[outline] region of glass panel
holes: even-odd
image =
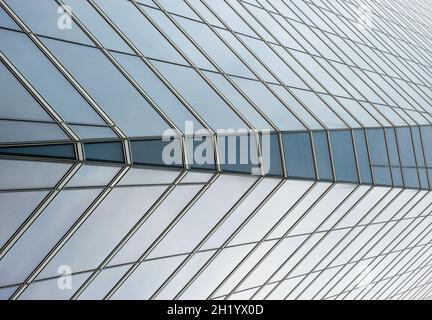
[[[71,166],[67,164],[42,162],[10,160],[4,160],[0,159],[0,189],[40,188],[51,188],[55,186],[63,176],[64,176]]]
[[[21,119],[33,120],[52,121],[51,117],[47,114],[29,93],[24,88],[21,84],[9,71],[1,62],[0,64],[0,95],[2,98],[0,102],[0,117],[4,118]]]
[[[120,179],[119,185],[155,184],[169,184],[173,182],[180,174],[180,170],[176,170],[164,169],[163,170],[151,169],[131,168],[121,180]]]
[[[109,184],[114,177],[119,171],[121,167],[99,166],[84,164],[79,170],[72,178],[68,183],[66,187],[72,187],[95,186],[105,186]]]
[[[0,208],[7,208],[7,210],[0,210],[0,221],[2,222],[0,225],[0,247],[2,247],[6,242],[33,211],[42,200],[49,192],[0,192]]]
[[[126,134],[132,136],[160,135],[168,126],[162,118],[119,72],[111,62],[98,49],[60,42],[58,41],[45,39],[44,42],[57,56],[69,70],[107,113]]]
[[[425,167],[425,162],[423,154],[423,149],[420,135],[420,131],[418,127],[412,127],[411,130],[415,152],[417,164],[417,166],[421,167]]]
[[[305,128],[300,122],[261,82],[240,78],[232,77],[232,79],[250,98],[281,130],[304,130]]]
[[[372,184],[372,177],[370,164],[366,141],[365,134],[363,130],[354,130],[353,132],[358,162],[360,173],[360,182],[368,184]]]
[[[174,122],[177,127],[184,132],[186,126],[186,122],[191,121],[195,130],[201,129],[202,125],[197,120],[180,101],[150,69],[141,59],[141,58],[129,55],[113,53],[113,54],[116,59],[140,85],[141,87],[165,114]]]
[[[58,195],[50,204],[39,217],[21,237],[13,247],[3,258],[0,262],[0,285],[7,285],[21,283],[25,280],[54,246],[64,235],[69,228],[73,225],[101,191],[102,190],[84,190],[62,191]],[[60,265],[56,265],[55,272],[51,275],[56,275]]]
[[[400,166],[399,155],[396,137],[394,128],[385,128],[386,139],[387,143],[390,161],[390,165],[393,166]]]
[[[120,37],[108,24],[93,8],[87,1],[75,0],[65,0],[64,3],[71,7],[72,11],[90,32],[95,36],[97,40],[101,42],[104,47],[115,50],[131,53],[132,51]]]
[[[29,1],[23,0],[7,0],[7,2],[15,12],[33,32],[39,34],[61,39],[87,44],[93,44],[90,40],[72,20],[69,14],[65,12],[63,8],[57,5],[56,2],[49,0]]]
[[[313,155],[311,145],[310,137],[309,133],[287,133],[283,135],[284,151],[288,174],[289,177],[306,178],[315,179],[315,173]]]
[[[4,30],[0,30],[0,49],[12,62],[39,92],[46,100],[66,121],[87,124],[104,124],[103,120],[96,113],[54,66],[36,47],[26,35],[14,32]],[[63,41],[61,45],[66,45]],[[95,71],[91,69],[88,71]]]
[[[370,150],[371,164],[376,165],[388,166],[389,162],[387,154],[387,150],[386,143],[384,135],[384,131],[381,129],[367,129],[366,132]]]
[[[248,128],[240,119],[228,106],[208,85],[193,69],[166,63],[158,62],[154,61],[153,63],[157,68],[171,83],[178,91],[203,118],[214,129],[224,129],[231,128],[235,129],[244,128]],[[188,78],[188,82],[184,80]],[[189,85],[193,82],[193,86]]]
[[[392,178],[393,180],[393,185],[396,187],[402,187],[404,186],[402,176],[401,168],[399,167],[391,167]]]
[[[326,132],[313,132],[312,134],[314,145],[315,155],[317,163],[319,179],[324,180],[333,180],[333,176],[331,160],[330,156],[328,140]]]
[[[372,167],[372,172],[373,170],[375,184],[380,185],[384,185],[391,186],[392,184],[392,182],[390,174],[390,169],[387,167]]]
[[[405,186],[409,188],[419,188],[419,181],[417,171],[417,169],[413,168],[402,168],[403,175],[404,179]]]
[[[145,56],[147,56],[182,64],[187,63],[179,54],[159,32],[130,1],[122,0],[106,0],[98,2],[98,4],[113,21]]]
[[[330,138],[333,157],[334,164],[336,173],[336,180],[344,182],[358,182],[358,177],[354,152],[352,141],[351,132],[349,131],[330,131]]]
[[[151,258],[166,256],[183,252],[191,252],[193,249],[228,211],[248,189],[251,186],[255,179],[248,177],[228,175],[221,175],[213,184],[193,206],[171,230],[152,252],[148,257]],[[202,212],[206,212],[203,216]]]
[[[74,272],[79,272],[85,270],[93,270],[100,264],[121,240],[159,197],[165,191],[166,187],[130,187],[126,188],[119,188],[112,190],[109,194],[71,238],[62,248],[39,275],[38,279],[50,277],[55,275],[59,266],[64,265],[69,265]],[[71,213],[75,211],[70,210]]]
[[[10,121],[0,120],[0,143],[5,143],[9,142],[14,143],[20,142],[43,141],[55,141],[70,140],[69,138],[57,124],[33,122]]]
[[[429,127],[423,126],[425,127],[420,127],[421,134],[422,138],[424,151],[425,153],[426,163],[427,167],[432,167],[432,127],[427,126]]]
[[[188,161],[192,169],[206,169],[215,170],[216,161],[215,160],[213,140],[212,137],[195,135],[193,138],[186,138],[186,141],[188,153]]]
[[[218,143],[221,166],[223,171],[240,172],[260,175],[260,164],[258,161],[258,154],[256,136],[252,134],[242,134],[240,135],[218,136]]]
[[[113,131],[112,129],[108,127],[88,126],[72,125],[71,127],[74,132],[82,139],[88,139],[109,138],[113,138],[118,137]]]
[[[176,187],[167,197],[157,209],[148,217],[146,221],[115,256],[109,265],[113,266],[118,264],[129,263],[137,261],[140,257],[160,235],[175,219],[196,195],[203,186],[201,185],[182,185]]]
[[[0,155],[15,155],[20,156],[41,157],[48,158],[71,159],[75,159],[75,149],[73,144],[65,144],[61,145],[48,145],[34,146],[8,147],[0,147]]]
[[[260,133],[261,152],[263,160],[264,170],[264,174],[279,176],[283,176],[282,163],[281,150],[279,142],[279,136],[276,134],[272,134],[262,133],[261,135]]]
[[[172,139],[170,141],[156,140],[131,141],[130,145],[131,145],[132,158],[134,164],[148,165],[171,166],[183,166],[182,155],[183,155],[182,150],[181,141],[178,139]]]
[[[399,146],[401,162],[402,166],[416,166],[415,155],[413,147],[411,135],[410,128],[396,128],[397,138]]]
[[[19,27],[17,25],[9,15],[5,12],[3,8],[0,8],[0,26],[3,27],[15,29],[19,29]]]
[[[421,167],[418,171],[420,182],[420,187],[423,189],[428,189],[429,187],[428,179],[427,176],[426,169],[421,169]]]
[[[103,142],[101,143],[85,143],[84,146],[85,158],[89,161],[99,161],[112,162],[123,163],[124,161],[123,147],[121,142]]]

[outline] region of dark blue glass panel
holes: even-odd
[[[85,143],[84,148],[86,160],[93,161],[111,162],[118,163],[124,163],[124,156],[122,144],[121,142],[100,142],[98,143]]]
[[[328,140],[326,132],[313,132],[313,139],[316,159],[317,163],[319,179],[324,180],[333,180],[333,176],[332,167],[329,148]]]
[[[351,131],[334,131],[330,133],[330,138],[336,175],[336,181],[349,182],[358,182],[358,177],[355,158],[351,135]]]
[[[62,159],[76,159],[75,153],[75,149],[73,144],[64,144],[60,145],[40,145],[9,147],[0,147],[0,154],[4,155],[27,156],[32,157],[57,158]]]
[[[402,168],[403,175],[404,179],[405,187],[412,188],[419,188],[419,181],[417,173],[417,169],[413,168]]]
[[[392,167],[391,170],[391,172],[393,180],[393,185],[396,187],[404,187],[403,182],[401,168],[399,167]]]
[[[366,131],[367,135],[370,152],[371,162],[372,165],[379,165],[388,166],[389,164],[387,153],[386,143],[384,135],[384,131],[381,129],[367,129]]]
[[[403,128],[397,128],[396,130],[399,148],[401,161],[401,165],[404,166],[416,166],[416,164],[413,146],[411,137],[410,128],[405,127]]]
[[[400,166],[399,156],[395,131],[393,128],[386,128],[385,130],[389,155],[390,161],[390,165],[393,166]]]
[[[312,150],[311,146],[311,142],[309,133],[287,133],[283,135],[284,149],[285,159],[287,167],[287,172],[289,177],[300,178],[306,178],[315,179],[315,174]]]
[[[261,133],[260,137],[261,151],[264,164],[264,174],[272,175],[277,176],[281,176],[283,175],[281,155],[279,139],[277,134],[266,134],[264,137]]]
[[[252,136],[248,135],[242,135],[238,136],[219,136],[218,139],[221,165],[222,171],[239,172],[260,175],[260,165],[258,161],[258,156],[256,139]]]
[[[374,167],[372,168],[373,172],[375,181],[375,184],[380,185],[388,186],[392,186],[392,180],[390,174],[390,169],[387,167]]]
[[[363,130],[354,130],[354,138],[356,149],[356,151],[360,173],[360,179],[361,183],[370,184],[373,182],[367,147],[366,141],[365,134]]]
[[[215,160],[213,138],[204,136],[200,137],[196,136],[193,138],[187,138],[188,160],[191,168],[196,169],[203,169],[214,170],[216,169]]]
[[[133,163],[141,165],[170,166],[183,166],[183,158],[181,142],[178,138],[165,141],[161,140],[135,140],[130,142]]]
[[[418,127],[412,127],[411,130],[416,158],[417,164],[417,166],[421,167],[425,167],[425,163],[422,144],[421,142],[420,131]]]
[[[427,176],[426,169],[419,168],[418,171],[420,182],[420,187],[423,189],[428,189],[429,187],[428,179]]]
[[[422,138],[424,151],[426,160],[426,166],[428,167],[432,167],[432,127],[428,126],[427,127],[425,126],[420,128]]]

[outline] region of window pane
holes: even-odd
[[[116,162],[120,163],[124,162],[123,148],[121,142],[104,142],[100,143],[84,143],[84,149],[86,160],[93,161]]]
[[[310,137],[309,133],[288,133],[283,135],[285,159],[287,167],[288,175],[289,177],[306,178],[315,179],[315,172]]]
[[[388,166],[389,162],[387,154],[387,149],[384,135],[384,131],[381,129],[367,129],[366,131],[370,150],[371,164],[374,165],[379,165]]]
[[[313,136],[315,155],[317,163],[319,179],[324,180],[333,180],[333,176],[332,167],[330,156],[328,141],[326,132],[313,132]]]
[[[262,153],[264,169],[264,173],[271,175],[281,176],[283,175],[281,155],[281,150],[279,142],[279,137],[275,134],[260,134],[261,151]]]
[[[332,131],[330,134],[330,138],[333,157],[334,164],[336,173],[336,181],[349,182],[358,182],[358,177],[354,152],[351,135],[351,131]]]
[[[62,145],[45,145],[37,146],[33,145],[29,146],[11,147],[0,147],[0,154],[5,155],[15,155],[22,156],[39,157],[50,158],[71,159],[75,159],[75,149],[73,144],[64,144]]]
[[[417,164],[417,166],[421,167],[425,167],[425,162],[423,154],[423,148],[420,135],[420,131],[418,127],[412,127],[411,130],[415,152]]]
[[[218,140],[220,156],[221,166],[224,171],[240,172],[254,174],[259,174],[260,170],[258,159],[257,143],[254,135],[243,134],[239,135],[223,136],[218,136]]]
[[[131,141],[131,148],[133,163],[136,164],[146,165],[173,166],[183,166],[182,155],[183,155],[181,143],[180,139],[171,139],[170,141],[154,140]]]
[[[386,139],[387,143],[390,161],[390,165],[393,166],[400,166],[399,155],[397,144],[397,142],[394,128],[385,128]]]
[[[432,127],[427,126],[421,127],[421,132],[424,150],[425,154],[426,162],[427,167],[432,167]]]
[[[400,153],[401,162],[402,166],[416,166],[415,156],[411,137],[410,128],[397,128],[396,130],[399,147]]]
[[[368,184],[372,184],[372,177],[370,164],[366,141],[365,134],[363,130],[354,130],[354,138],[356,149],[356,151],[360,173],[360,182]]]

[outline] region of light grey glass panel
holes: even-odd
[[[10,31],[0,30],[0,49],[5,54],[46,100],[67,122],[74,122],[88,124],[104,124],[103,120],[96,113],[54,66],[30,40],[26,35]]]
[[[215,26],[222,27],[223,27],[222,23],[216,17],[200,0],[187,0],[187,1],[203,18],[205,20],[210,24]]]
[[[167,235],[152,252],[149,257],[152,258],[185,252],[190,252],[198,243],[223,216],[246,191],[254,181],[253,178],[227,175],[221,175],[210,188],[194,205]]]
[[[248,128],[241,120],[228,106],[209,86],[197,73],[196,71],[190,68],[154,61],[153,63],[158,69],[170,82],[189,103],[204,119],[213,129],[222,129],[233,128],[233,129]]]
[[[161,170],[153,169],[149,169],[133,168],[128,171],[128,173],[120,180],[119,185],[126,185],[149,184],[169,184],[173,182],[176,177],[180,175],[180,170],[171,170],[165,169]]]
[[[40,274],[39,279],[55,275],[58,267],[62,265],[68,265],[76,272],[96,268],[133,226],[146,212],[166,188],[164,187],[131,187],[114,189],[97,208],[81,227],[57,254]]]
[[[252,106],[223,76],[217,73],[205,72],[205,74],[213,83],[216,87],[240,112],[248,121],[252,123],[253,127],[257,129],[271,129],[271,126]]]
[[[121,167],[100,166],[90,165],[86,165],[82,166],[78,172],[71,179],[66,186],[69,187],[95,186],[106,186],[114,177],[119,171]]]
[[[25,220],[35,209],[37,206],[48,193],[47,191],[33,192],[4,192],[0,193],[0,207],[3,208],[0,212],[0,221],[2,222],[0,225],[0,246],[1,248]]]
[[[105,269],[96,277],[79,297],[78,300],[102,300],[105,296],[114,286],[126,272],[131,266],[127,265],[118,267]]]
[[[113,54],[117,60],[139,84],[144,91],[153,99],[160,109],[164,111],[180,130],[184,131],[185,129],[186,121],[192,121],[195,129],[201,129],[202,125],[198,121],[168,88],[145,64],[140,58],[133,56],[121,54]]]
[[[256,78],[238,57],[215,35],[207,25],[190,20],[178,17],[175,17],[176,21],[186,30],[197,43],[226,73],[251,78]]]
[[[175,45],[192,60],[195,65],[200,68],[205,69],[216,71],[214,67],[210,62],[186,36],[180,30],[162,11],[148,8],[141,6],[141,8],[149,14],[149,15],[162,30],[166,33],[170,40],[174,42]]]
[[[130,136],[149,135],[160,135],[169,126],[165,122],[139,93],[119,72],[102,53],[100,50],[73,44],[66,44],[54,40],[46,39],[44,41],[51,50],[60,58],[63,63],[108,114],[125,133]]]
[[[178,256],[174,257],[143,262],[135,271],[115,293],[112,298],[114,300],[118,300],[129,299],[133,300],[138,299],[149,299],[150,297],[181,262],[186,256]]]
[[[92,273],[85,273],[72,275],[70,280],[71,282],[71,288],[69,289],[64,282],[65,280],[61,278],[60,279],[56,278],[42,281],[35,282],[30,285],[19,298],[19,300],[67,300],[71,298],[74,293],[84,282]]]
[[[21,283],[24,281],[67,231],[76,221],[84,211],[94,200],[101,190],[75,190],[73,191],[62,191],[30,227],[7,254],[3,258],[0,262],[0,284],[7,285]],[[53,275],[57,274],[58,265],[56,271]]]
[[[107,127],[90,126],[72,125],[71,127],[74,132],[83,140],[87,139],[108,138],[112,138],[117,137],[117,136],[111,128]]]
[[[301,123],[261,82],[240,78],[232,77],[233,81],[241,88],[262,111],[282,130],[304,130],[305,128]]]
[[[181,0],[173,2],[172,0],[158,0],[159,4],[161,4],[163,8],[170,12],[187,17],[197,20],[201,21],[201,20],[189,7],[186,3]]]
[[[70,140],[63,130],[56,124],[33,122],[9,121],[4,120],[0,120],[0,143],[12,142],[12,143],[28,141],[53,141]]]
[[[120,37],[108,24],[95,10],[87,1],[77,0],[66,0],[63,2],[71,8],[73,13],[84,25],[96,38],[97,40],[101,42],[104,47],[114,50],[126,52],[131,53],[132,51]]]
[[[110,265],[114,265],[133,262],[139,259],[142,254],[148,249],[152,242],[156,240],[164,230],[186,206],[203,186],[199,185],[193,185],[189,186],[177,186],[151,216],[149,216],[147,220],[126,244],[117,254],[110,263]]]
[[[19,29],[18,25],[16,24],[4,10],[3,8],[0,8],[0,26],[3,27],[15,29]]]
[[[58,163],[38,162],[29,161],[7,160],[0,160],[0,189],[40,188],[47,188],[54,187],[67,171],[71,165]]]
[[[12,295],[18,288],[18,286],[14,286],[12,287],[8,287],[0,289],[0,301],[3,300],[8,300]]]
[[[123,32],[145,56],[147,56],[183,64],[186,62],[180,55],[134,5],[130,1],[122,0],[106,0],[102,1],[99,1],[98,4]]]
[[[4,65],[0,63],[0,96],[2,97],[0,103],[0,117],[7,118],[18,119],[37,120],[52,121],[51,117],[47,114],[31,95],[9,71]]]
[[[57,5],[55,1],[47,0],[30,1],[24,0],[8,0],[6,1],[14,11],[34,33],[86,44],[93,44],[90,40],[82,31],[71,19],[70,15],[61,7]]]

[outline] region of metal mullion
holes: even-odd
[[[295,254],[299,250],[314,236],[322,225],[330,219],[330,218],[355,192],[360,186],[356,186],[332,211],[310,234],[302,243],[296,250],[296,252],[292,253],[273,273],[264,283],[262,286],[263,287],[268,284],[273,276],[286,265]],[[312,247],[293,267],[290,272],[284,278],[284,279],[288,277],[290,273],[298,267],[309,255],[326,237],[330,233],[324,233],[323,235]],[[288,230],[287,230],[283,236],[283,239],[292,231],[297,224],[297,221],[296,224]],[[317,201],[321,201],[330,190],[326,190],[324,194]],[[269,255],[267,254],[258,262],[257,266]],[[261,289],[260,289],[252,295],[251,299],[256,296]],[[275,248],[283,241],[279,240],[274,246]],[[305,216],[310,212],[310,208],[306,212]],[[336,185],[334,183],[333,187]]]
[[[119,137],[124,138],[127,136],[121,131],[121,129],[117,127],[115,123],[95,101],[84,89],[78,81],[73,77],[59,61],[55,55],[51,53],[51,52],[43,43],[24,23],[3,0],[0,0],[0,5],[9,15],[13,17],[16,23],[25,31],[28,36],[36,46],[40,49],[43,54],[71,84],[88,103],[91,108],[108,124]]]
[[[98,40],[85,26],[78,18],[73,12],[71,16],[74,21],[86,35],[96,46],[100,50],[102,51],[105,56],[128,81],[140,94],[158,114],[179,136],[183,135],[181,131],[175,124],[157,105],[154,101],[142,88],[136,81],[126,70],[120,63],[118,63],[108,50]],[[65,6],[64,0],[54,0],[61,6]]]
[[[285,49],[285,50],[291,58],[295,60],[321,87],[326,90],[326,94],[328,94],[333,97],[333,95],[329,93],[328,89],[324,86],[315,77],[308,69],[304,67],[302,63],[298,61],[296,57],[295,57],[282,45],[278,39],[274,37],[272,33],[259,20],[246,9],[243,3],[239,2],[244,9],[251,15],[258,24],[276,40],[278,45]],[[263,41],[272,52],[281,59],[282,62],[297,76],[304,82],[311,92],[317,93],[312,88],[307,81],[303,80],[303,78],[287,63],[283,57],[270,46],[267,41]],[[317,94],[317,96],[336,116],[348,129],[350,127],[340,115],[335,111]],[[244,19],[243,19],[248,26],[262,39],[264,38]],[[355,119],[347,109],[337,100],[336,101],[340,106]],[[228,6],[241,17],[243,17],[226,1],[225,1]],[[278,78],[276,78],[283,86],[284,82]],[[288,33],[283,26],[281,26],[284,30]],[[314,60],[316,62],[315,57],[311,56]],[[295,97],[295,93],[291,95]],[[328,128],[325,125],[324,128]],[[361,123],[358,124],[362,125]]]
[[[246,94],[242,92],[239,88],[225,72],[199,45],[180,25],[176,20],[172,18],[168,11],[164,9],[162,5],[156,0],[152,1],[155,2],[159,8],[167,17],[180,31],[196,48],[212,65],[236,90],[242,97],[246,99],[257,112],[269,123],[273,130],[279,131],[278,127]],[[213,90],[217,92],[219,96],[223,96],[227,101],[229,101],[223,94],[223,93],[212,84],[210,80],[207,79],[204,74],[202,75],[206,78],[204,80],[211,86]],[[240,116],[241,114],[241,120],[244,117],[244,122],[252,129],[254,128],[253,124],[245,117],[241,113],[234,105],[233,108],[238,111],[234,111]],[[233,54],[241,60],[237,55],[234,49],[233,49],[223,40],[221,40],[231,51]],[[213,30],[211,26],[202,19],[207,27],[220,39],[218,35]],[[250,70],[253,69],[247,65],[244,61],[242,61],[247,68]],[[193,65],[196,70],[201,70]],[[201,17],[197,12],[196,14],[201,18]]]
[[[381,236],[381,237],[376,243],[363,254],[362,258],[366,257],[369,252],[385,237],[395,228],[395,226],[399,224],[399,222],[398,222],[394,224]],[[362,247],[359,252],[368,245],[374,241],[374,238],[391,223],[390,221],[385,221],[387,222],[384,222],[382,227],[371,237],[368,240]],[[415,195],[394,214],[393,217],[397,216],[405,207],[407,204],[411,202],[414,197],[418,194],[418,191]],[[398,193],[398,195],[394,198],[391,201],[386,207],[386,208],[392,203],[403,193],[403,188],[402,191]],[[353,270],[354,266],[353,265],[341,279],[345,278],[348,273],[352,270]],[[358,277],[358,276],[350,282],[345,288],[348,288]],[[330,289],[326,291],[326,295],[327,294],[336,286],[334,284]],[[387,248],[392,244],[389,244],[380,252],[385,252],[383,251]],[[378,215],[374,217],[373,221],[377,218],[378,218],[379,215]],[[397,239],[399,235],[397,235],[395,239]],[[371,263],[372,263],[377,259],[374,259]],[[409,213],[407,211],[407,213],[405,215]],[[352,259],[350,259],[349,263]]]
[[[164,230],[152,243],[139,258],[126,272],[116,283],[105,296],[103,300],[109,300],[115,293],[126,281],[136,270],[139,266],[146,258],[157,246],[165,237],[189,211],[195,204],[206,192],[220,176],[220,173],[215,173],[209,181],[207,185],[203,186],[193,198],[180,212],[174,219]]]
[[[238,35],[238,33],[233,31],[206,3],[201,0],[202,4],[216,17],[221,21],[225,28],[224,30],[229,31],[236,39],[264,68],[274,78],[278,81],[280,85],[286,89],[294,98],[299,104],[303,106],[307,113],[324,128],[326,127],[309,109],[305,104],[292,93],[290,87],[286,86],[272,70],[256,55],[254,51],[250,49]],[[289,108],[286,104],[262,78],[251,68],[250,69],[255,76],[273,95],[280,102],[305,128],[309,128],[309,127],[297,113],[293,110]],[[241,18],[245,24],[249,26],[246,21],[244,21],[243,17],[239,16],[240,20]],[[221,39],[221,38],[216,31],[215,33],[225,44],[225,40]],[[249,37],[262,41],[261,37],[258,39],[254,37],[248,36]],[[196,12],[190,4],[189,7]],[[186,2],[188,0],[183,0]],[[241,59],[241,57],[238,58]]]
[[[256,188],[261,182],[265,178],[261,177],[256,179],[252,185],[238,200],[228,211],[217,223],[209,232],[196,246],[192,251],[160,286],[151,296],[149,299],[152,300],[156,298],[159,293],[163,290],[176,275],[180,273],[183,268],[197,253],[200,249],[211,237],[218,229],[235,211],[250,195]]]
[[[187,173],[187,171],[182,171],[176,178],[173,182],[163,193],[152,205],[141,217],[138,221],[121,240],[109,254],[100,264],[95,272],[80,286],[76,292],[72,295],[71,300],[76,300],[98,276],[103,269],[108,266],[108,265],[116,255],[146,222],[166,199],[174,190]]]
[[[49,263],[64,246],[68,241],[87,220],[94,211],[112,190],[112,189],[124,176],[128,172],[130,168],[126,166],[116,175],[110,183],[97,197],[93,202],[77,220],[71,228],[64,235],[51,250],[48,254],[26,279],[24,283],[13,294],[10,299],[14,300],[18,299],[23,292],[27,289],[32,281],[36,279],[39,275]]]
[[[191,285],[207,268],[218,256],[222,251],[228,247],[228,245],[243,228],[261,209],[272,197],[275,194],[279,191],[281,187],[285,184],[286,180],[282,179],[258,205],[240,225],[236,229],[223,243],[216,251],[207,261],[183,287],[176,295],[173,299],[179,299],[181,296]]]
[[[212,299],[215,294],[235,273],[248,259],[259,247],[268,237],[285,219],[305,198],[318,186],[319,182],[314,182],[302,195],[270,229],[255,245],[249,252],[237,265],[225,278],[212,292],[207,299]],[[321,195],[318,200],[311,204],[307,212],[312,209],[323,195]],[[244,280],[258,266],[256,264],[247,274],[243,279]],[[323,194],[326,194],[333,186],[333,184],[330,184]],[[274,250],[277,246],[273,246],[267,253],[269,253]],[[294,226],[296,226],[297,222],[301,221],[305,214],[303,214],[301,218],[296,222]],[[240,283],[235,286],[234,290],[242,284]],[[229,294],[227,298],[231,295]]]

